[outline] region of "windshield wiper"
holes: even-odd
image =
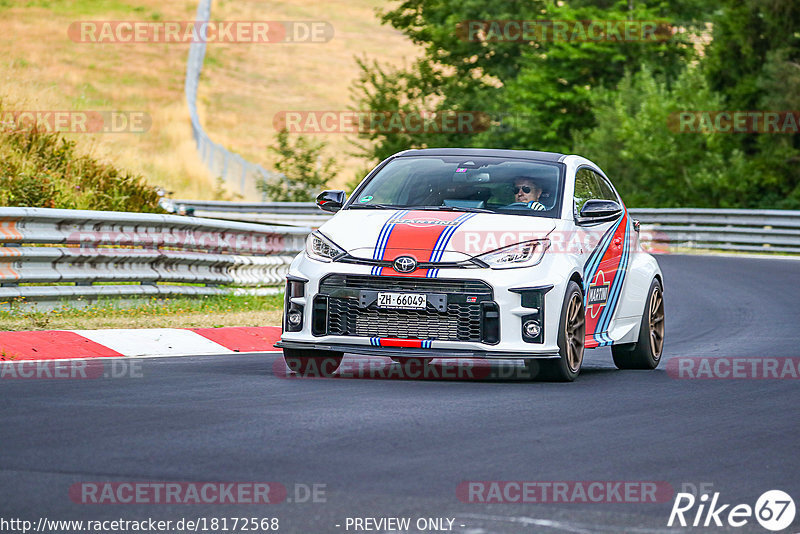
[[[443,206],[413,206],[409,207],[406,207],[403,209],[416,210],[445,211],[471,212],[478,213],[496,213],[495,211],[483,208],[469,207]]]
[[[398,206],[385,204],[353,204],[346,209],[405,209],[401,206]]]

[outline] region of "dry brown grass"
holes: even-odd
[[[213,62],[204,73],[209,81],[201,86],[200,97],[208,113],[216,112],[216,125],[207,129],[228,144],[236,141],[228,135],[240,136],[242,154],[250,158],[271,161],[264,140],[274,138],[273,118],[279,111],[296,110],[346,110],[352,103],[350,88],[359,74],[354,57],[368,56],[395,65],[402,65],[410,61],[417,52],[413,45],[401,34],[392,28],[379,25],[376,13],[378,7],[385,8],[387,4],[376,0],[348,1],[295,0],[290,3],[275,4],[265,11],[263,2],[226,2],[214,11],[227,20],[322,20],[330,22],[335,30],[335,37],[327,43],[259,45],[255,46],[221,45],[211,50]],[[364,161],[350,156],[356,136],[343,134],[311,134],[315,139],[327,142],[330,154],[335,155],[341,170],[334,183],[340,187],[353,177],[356,170],[364,166]]]
[[[22,110],[143,110],[152,116],[153,126],[147,134],[73,134],[83,151],[148,177],[148,181],[174,191],[176,197],[209,198],[214,190],[214,178],[207,172],[194,148],[183,91],[188,44],[79,44],[67,39],[67,27],[76,20],[193,20],[197,2],[146,0],[1,0],[0,9],[0,98]],[[374,9],[385,4],[376,0],[363,0],[357,4],[343,0],[296,0],[278,3],[244,0],[215,2],[211,17],[218,20],[325,20],[335,26],[335,38],[326,44],[210,44],[199,95],[200,117],[212,139],[269,168],[272,162],[266,148],[274,142],[273,116],[281,110],[344,110],[352,103],[349,88],[359,72],[353,56],[367,56],[400,65],[417,52],[399,32],[379,24]],[[342,186],[364,162],[343,155],[352,149],[345,134],[319,135],[318,139],[328,142],[342,169],[332,185]],[[257,196],[251,189],[248,199]]]

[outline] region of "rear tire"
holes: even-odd
[[[615,365],[620,369],[654,369],[660,364],[664,341],[664,313],[663,290],[661,284],[657,278],[651,284],[641,322],[639,336],[636,343],[621,345],[612,345],[612,353]]]
[[[290,370],[301,376],[316,377],[331,377],[338,368],[342,360],[343,356],[343,352],[328,351],[308,349],[292,349],[284,348],[283,354],[286,365]]]
[[[548,381],[569,382],[574,381],[579,374],[584,355],[585,341],[585,312],[582,291],[576,282],[570,280],[565,294],[558,332],[559,359],[548,359],[526,360],[526,365],[531,376],[536,379]]]

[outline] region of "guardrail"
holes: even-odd
[[[164,295],[206,295],[227,293],[231,290],[219,286],[281,286],[289,264],[296,253],[302,250],[310,228],[273,226],[168,215],[33,208],[0,208],[0,302],[14,299],[53,300],[78,297]]]
[[[675,247],[710,250],[749,252],[800,253],[800,211],[684,208],[652,209],[641,208],[630,210],[631,215],[642,222],[642,242],[656,248]],[[174,204],[193,208],[196,216],[233,220],[290,225],[294,224],[316,227],[324,223],[331,215],[320,210],[311,202],[287,203],[263,203],[175,200]]]
[[[179,212],[181,207],[192,210],[195,216],[226,220],[242,221],[254,223],[318,227],[329,219],[333,214],[321,210],[312,202],[238,202],[216,201],[170,200],[163,201],[165,208],[172,212]]]
[[[777,210],[707,209],[695,208],[669,208],[665,209],[630,209],[631,215],[642,222],[642,235],[655,247],[683,248],[726,251],[782,253],[800,253],[800,211]]]
[[[34,300],[106,296],[176,295],[205,295],[226,293],[231,290],[222,286],[280,286],[294,254],[303,250],[309,226],[275,226],[183,216],[34,208],[0,208],[0,302],[22,297]],[[748,252],[800,253],[800,211],[764,210],[724,210],[681,208],[677,209],[632,209],[630,214],[642,222],[641,234],[644,242],[655,248],[677,247]],[[186,202],[201,213],[214,212],[251,218],[255,216],[288,224],[292,221],[324,221],[330,216],[318,210],[313,203],[256,203]]]

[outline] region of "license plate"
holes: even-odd
[[[378,293],[377,306],[381,308],[412,309],[425,309],[427,305],[427,299],[425,294],[405,293]]]

